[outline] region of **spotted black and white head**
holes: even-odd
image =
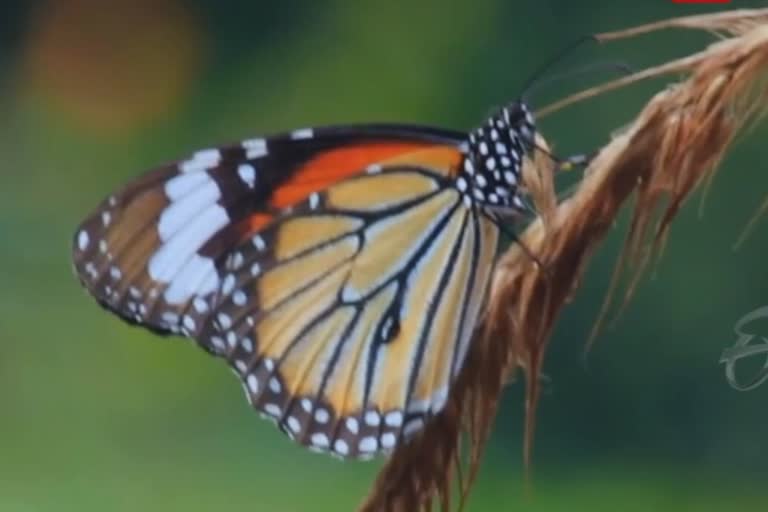
[[[527,105],[521,101],[517,101],[499,110],[482,125],[469,133],[463,164],[456,181],[456,186],[465,196],[465,201],[496,209],[521,212],[527,209],[520,197],[519,186],[524,158],[532,153],[536,131],[534,119]]]

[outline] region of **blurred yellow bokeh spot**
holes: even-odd
[[[178,0],[48,0],[35,11],[25,43],[21,87],[23,92],[45,109],[64,116],[77,127],[105,134],[123,134],[128,130],[137,129],[170,114],[198,75],[203,58],[203,32],[193,14]]]

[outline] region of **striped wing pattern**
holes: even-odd
[[[312,131],[300,130],[268,138],[249,139],[230,146],[199,151],[184,160],[161,167],[129,183],[117,193],[108,197],[77,228],[73,245],[73,260],[76,273],[87,290],[106,308],[131,323],[139,324],[159,333],[187,334],[179,321],[180,315],[193,297],[213,293],[221,284],[220,268],[227,253],[240,239],[270,222],[276,215],[294,206],[284,203],[286,194],[297,202],[336,180],[361,172],[358,167],[350,167],[339,173],[338,162],[351,159],[354,165],[365,165],[366,159],[353,152],[327,162],[321,158],[340,149],[369,148],[360,152],[373,162],[383,153],[376,148],[403,145],[402,152],[418,144],[453,148],[461,134],[400,125],[371,125],[362,127],[331,127]],[[306,168],[303,181],[296,180]],[[201,282],[192,282],[195,276],[202,278]],[[299,182],[292,187],[292,179]]]
[[[329,151],[351,151],[349,140],[339,149],[319,135],[294,134],[283,139],[251,141],[227,148],[200,152],[184,162],[154,171],[105,201],[74,235],[74,267],[87,289],[107,308],[129,321],[163,333],[177,333],[194,339],[210,353],[226,359],[242,381],[249,402],[295,440],[315,450],[362,458],[390,449],[419,430],[445,404],[451,384],[463,361],[488,282],[497,243],[498,230],[454,185],[450,178],[462,157],[448,136],[439,144],[433,133],[408,136],[384,147],[381,142],[349,172],[338,174],[330,184],[295,179],[297,174],[329,175],[307,166],[306,162],[339,162],[327,156]],[[291,188],[288,203],[275,200],[281,189]],[[370,133],[357,148],[370,144]]]

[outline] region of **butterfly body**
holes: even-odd
[[[420,430],[445,405],[450,388],[462,366],[489,281],[499,233],[492,214],[523,211],[518,185],[523,158],[532,149],[535,126],[525,104],[514,102],[469,134],[426,127],[399,125],[370,125],[298,130],[273,137],[249,139],[235,145],[196,152],[188,158],[147,173],[104,201],[76,230],[73,249],[74,268],[85,288],[105,307],[127,321],[164,334],[177,334],[194,339],[205,350],[226,360],[241,381],[249,402],[292,438],[316,450],[364,458],[390,450]]]
[[[532,149],[535,128],[532,117],[525,104],[520,104],[516,109],[505,108],[489,118],[487,122],[469,134],[469,150],[459,180],[464,179],[473,199],[480,204],[497,209],[523,210],[524,206],[517,193],[523,156]],[[466,187],[463,182],[458,180],[457,184],[461,190]]]

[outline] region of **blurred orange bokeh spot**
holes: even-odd
[[[26,40],[22,88],[44,107],[66,115],[80,127],[108,134],[123,133],[168,115],[179,102],[198,73],[202,59],[202,31],[192,14],[177,0],[48,0],[35,11]]]

